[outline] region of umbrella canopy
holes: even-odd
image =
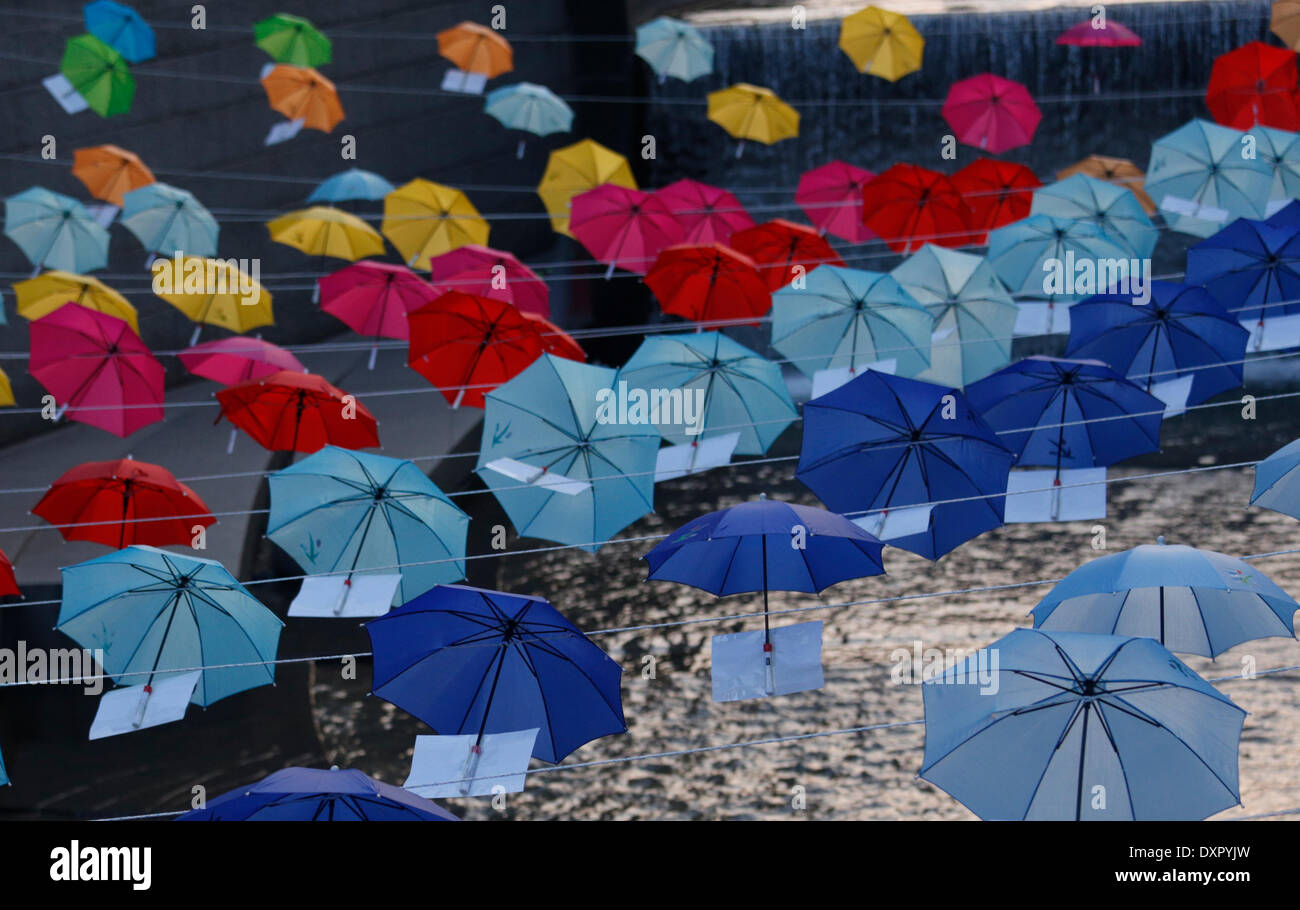
[[[839,47],[852,61],[858,70],[893,82],[921,68],[924,44],[924,40],[905,16],[873,6],[869,6],[842,19],[838,42]]]
[[[961,195],[969,210],[969,224],[977,233],[972,235],[971,243],[986,244],[988,232],[998,227],[1021,219],[1029,215],[1034,190],[1042,185],[1032,170],[1022,164],[981,157],[952,174],[951,182]]]
[[[891,274],[905,290],[932,314],[935,337],[930,346],[929,368],[917,377],[941,384],[964,386],[1010,362],[1013,332],[1019,310],[989,263],[982,257],[927,244],[894,269]]]
[[[0,550],[0,597],[23,596],[17,584],[12,563],[4,553]],[[4,774],[2,760],[0,760],[0,774]]]
[[[339,319],[359,334],[376,338],[384,337],[402,340],[409,338],[408,315],[435,299],[439,292],[405,266],[366,260],[356,262],[319,280],[321,308]]]
[[[191,373],[225,385],[232,385],[268,376],[283,370],[305,372],[305,367],[291,352],[259,338],[223,338],[195,345],[181,352],[178,356],[183,366]]]
[[[753,227],[755,223],[745,210],[735,195],[726,190],[687,179],[681,179],[655,191],[654,195],[667,207],[681,225],[685,234],[685,242],[695,244],[719,243],[726,244],[734,233]]]
[[[796,476],[835,512],[856,514],[933,503],[927,531],[890,540],[890,544],[935,560],[966,541],[1003,523],[1005,491],[1013,456],[958,390],[869,370],[844,385],[805,404],[803,441]]]
[[[513,51],[508,41],[493,29],[468,21],[463,21],[457,25],[439,32],[437,36],[439,54],[451,62],[461,71],[475,73],[491,78],[513,70]]]
[[[174,279],[172,292],[156,294],[196,323],[215,325],[240,333],[274,323],[271,293],[237,267],[234,260],[206,259],[199,257],[183,257],[183,272],[201,276],[201,281],[182,283],[178,275]]]
[[[464,579],[464,559],[469,518],[413,462],[329,446],[268,477],[271,503],[266,535],[297,562],[306,573],[343,573],[348,584],[354,575],[401,572],[401,580],[394,597],[401,604],[441,583]]]
[[[689,427],[660,412],[659,431],[668,442],[678,445],[697,442],[704,438],[739,432],[736,454],[763,455],[798,415],[778,365],[717,331],[689,334],[647,336],[618,374],[619,383],[627,382],[628,395],[637,390],[682,390],[683,396],[695,396],[703,402],[695,424]]]
[[[1212,68],[1206,96],[1206,103],[1215,121],[1220,124],[1243,130],[1259,125],[1294,131],[1300,128],[1300,107],[1296,103],[1297,75],[1296,52],[1254,41],[1217,57]]]
[[[608,393],[615,388],[616,374],[612,369],[588,365],[545,354],[512,380],[487,394],[477,473],[494,493],[520,535],[578,546],[593,552],[614,534],[653,510],[653,480],[660,441],[659,429],[649,423],[619,423],[611,419]],[[507,457],[590,486],[573,495],[533,483],[526,484],[486,467],[489,462]]]
[[[379,446],[377,423],[365,406],[318,376],[298,372],[282,371],[221,389],[216,395],[224,417],[268,450],[312,453],[329,444],[354,449]]]
[[[1057,37],[1055,44],[1062,45],[1088,47],[1119,47],[1140,46],[1142,42],[1140,37],[1126,26],[1108,18],[1104,18],[1099,25],[1095,19],[1087,19],[1071,27]]]
[[[135,545],[62,569],[63,595],[56,627],[88,650],[102,649],[103,671],[121,685],[145,685],[204,666],[190,702],[205,707],[233,694],[274,682],[276,651],[283,622],[257,600],[220,563],[145,546]]]
[[[1270,29],[1282,42],[1293,50],[1300,46],[1300,0],[1275,0],[1271,7],[1270,24]]]
[[[812,228],[782,219],[774,219],[757,226],[733,233],[728,243],[733,249],[754,261],[770,290],[776,291],[791,283],[796,277],[809,275],[821,265],[844,266],[843,261],[827,241]]]
[[[875,175],[867,170],[839,161],[834,161],[808,171],[801,176],[794,198],[806,215],[823,234],[829,233],[850,243],[863,243],[876,235],[863,223],[862,202],[862,189]]]
[[[382,199],[396,188],[380,174],[357,168],[351,168],[340,172],[322,181],[307,198],[307,202],[331,205],[340,202],[357,200],[376,201]]]
[[[1238,804],[1238,745],[1245,712],[1156,642],[1148,638],[1018,629],[923,685],[925,709],[925,752],[920,776],[939,786],[984,820],[1198,820]]]
[[[933,316],[889,274],[827,265],[809,274],[803,288],[788,286],[773,294],[772,347],[808,377],[819,370],[847,368],[854,373],[880,360],[895,359],[898,374],[916,375],[929,366]]]
[[[1056,173],[1056,180],[1063,180],[1075,174],[1081,174],[1118,185],[1132,192],[1148,215],[1154,215],[1158,208],[1144,189],[1145,175],[1133,162],[1128,159],[1093,154]]]
[[[661,200],[650,193],[606,183],[572,198],[570,230],[597,260],[608,264],[611,270],[617,266],[639,274],[645,274],[663,248],[682,243],[685,230]]]
[[[170,256],[176,253],[205,257],[216,257],[219,228],[217,221],[203,205],[188,191],[160,182],[155,182],[126,193],[120,221],[141,243],[149,253]]]
[[[903,163],[894,165],[867,183],[863,190],[863,220],[894,252],[905,253],[919,248],[929,241],[950,248],[971,242],[972,213],[961,193],[951,181],[941,173],[910,164]]]
[[[532,755],[555,764],[590,740],[626,731],[620,692],[621,667],[554,608],[541,598],[455,585],[440,586],[364,625],[374,651],[373,693],[426,722],[441,735],[477,734],[480,744],[484,735],[539,728]]]
[[[136,11],[130,7],[112,0],[94,0],[83,5],[83,18],[88,32],[113,48],[129,63],[140,63],[155,57],[155,36],[153,30]]]
[[[492,91],[486,97],[483,110],[507,128],[521,130],[540,136],[571,131],[574,113],[569,105],[544,86],[528,82],[520,82]]]
[[[125,320],[138,335],[137,311],[122,295],[94,277],[56,270],[50,270],[30,279],[14,283],[13,287],[17,301],[17,313],[30,320],[38,319],[70,302],[77,305]]]
[[[1247,158],[1242,155],[1242,133],[1204,120],[1194,120],[1153,142],[1145,189],[1165,211],[1165,220],[1173,229],[1203,237],[1211,235],[1232,217],[1263,218],[1274,180],[1271,164],[1261,157]],[[1168,204],[1175,200],[1221,210],[1226,214],[1220,218],[1207,213],[1187,214],[1170,210]]]
[[[1042,115],[1024,85],[995,75],[986,73],[953,83],[940,111],[960,142],[996,154],[1031,143]]]
[[[606,183],[636,189],[636,182],[626,158],[589,138],[574,144],[552,151],[537,192],[550,216],[553,231],[569,236],[569,208],[573,197]]]
[[[1222,230],[1188,249],[1185,280],[1188,284],[1204,286],[1238,321],[1263,320],[1268,317],[1300,312],[1300,232],[1293,228],[1275,227],[1265,222],[1237,219]]]
[[[763,316],[771,307],[771,294],[752,259],[718,243],[674,245],[661,251],[644,280],[655,295],[663,311],[696,322],[721,321]]]
[[[270,107],[291,121],[302,120],[304,127],[328,133],[344,119],[345,114],[333,82],[312,68],[283,63],[277,65],[260,80],[266,92]]]
[[[72,174],[82,182],[93,197],[109,202],[120,208],[124,205],[124,195],[131,191],[155,182],[155,177],[148,167],[133,153],[114,145],[99,146],[75,149]]]
[[[289,766],[261,780],[208,800],[205,806],[177,816],[176,821],[452,821],[458,819],[431,801],[403,789],[373,779],[356,770],[323,770]]]
[[[700,30],[678,19],[660,16],[638,27],[636,31],[635,54],[647,62],[662,82],[669,76],[688,82],[713,72],[714,48]]]
[[[9,376],[0,368],[0,406],[6,407],[15,405],[15,401]]]
[[[1300,196],[1300,133],[1259,126],[1254,126],[1247,134],[1255,139],[1257,156],[1262,157],[1272,170],[1274,177],[1269,199],[1269,209],[1275,200],[1290,201]]]
[[[195,525],[210,526],[217,521],[200,497],[160,465],[128,459],[84,463],[66,472],[55,481],[31,512],[55,525],[65,540],[91,541],[119,549],[134,544],[190,546]]]
[[[130,109],[136,86],[126,61],[118,51],[91,33],[67,39],[59,70],[92,110],[104,117],[127,113]]]
[[[582,362],[586,361],[586,354],[582,347],[574,338],[544,317],[522,310],[522,314],[526,319],[537,323],[544,352],[563,358]]]
[[[1092,222],[1055,217],[1044,214],[1036,214],[994,230],[989,235],[986,257],[996,274],[1012,295],[1070,300],[1086,296],[1086,289],[1080,288],[1080,293],[1048,290],[1049,265],[1058,263],[1109,260],[1129,266],[1130,252]]]
[[[104,267],[107,263],[109,234],[76,199],[38,187],[32,187],[5,199],[5,235],[16,243],[36,268],[46,267],[72,272],[88,271]]]
[[[1300,461],[1300,440],[1296,440],[1282,447],[1255,465],[1255,482],[1250,501],[1251,504],[1300,518]]]
[[[735,83],[731,87],[708,93],[708,119],[720,126],[736,139],[751,140],[769,145],[798,135],[800,116],[795,109],[783,101],[770,89],[745,83]]]
[[[465,194],[454,188],[416,177],[385,197],[382,231],[411,268],[429,269],[429,259],[469,243],[484,246],[488,243],[489,226]]]
[[[1133,194],[1116,185],[1081,174],[1077,174],[1042,188],[1033,194],[1031,213],[1092,222],[1112,239],[1122,244],[1138,258],[1150,258],[1160,235]]]
[[[531,269],[509,252],[475,244],[467,244],[430,260],[430,281],[443,292],[454,290],[491,298],[512,304],[522,312],[529,312],[545,317],[550,315],[549,289],[544,281]]]
[[[1206,289],[1158,280],[1151,282],[1151,302],[1137,307],[1131,296],[1115,294],[1093,296],[1071,307],[1071,322],[1066,357],[1102,360],[1150,391],[1155,384],[1184,376],[1193,376],[1187,404],[1196,405],[1223,391],[1240,387],[1248,333]]]
[[[367,223],[358,217],[334,207],[314,206],[309,208],[288,213],[267,223],[272,240],[292,247],[310,255],[337,258],[353,261],[369,256],[384,255],[383,238]]]
[[[30,323],[31,350],[29,371],[55,398],[70,419],[96,426],[122,438],[163,418],[164,370],[126,321],[76,305],[66,305]]]
[[[304,67],[316,67],[332,62],[332,45],[329,39],[323,34],[308,19],[285,13],[277,13],[254,24],[255,44],[277,62]]]

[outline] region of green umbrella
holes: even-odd
[[[332,44],[308,19],[284,13],[278,13],[254,24],[255,43],[277,62],[309,67],[316,67],[330,62],[332,58]]]
[[[116,50],[91,34],[84,34],[67,40],[60,70],[62,74],[85,100],[90,108],[105,117],[129,112],[135,91],[135,83],[125,60]]]

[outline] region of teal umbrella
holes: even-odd
[[[306,200],[311,203],[323,203],[329,206],[342,201],[361,200],[376,201],[381,200],[395,189],[393,184],[378,174],[358,168],[352,168],[336,174],[322,181],[312,192]]]
[[[1269,201],[1300,198],[1300,134],[1293,132],[1262,126],[1255,126],[1246,134],[1255,138],[1257,156],[1265,161],[1272,170],[1273,181]]]
[[[178,252],[188,256],[211,257],[216,256],[219,228],[217,222],[204,206],[189,192],[161,182],[155,182],[125,194],[121,223],[134,234],[151,254],[170,256]]]
[[[1162,210],[1167,223],[1176,230],[1202,237],[1210,236],[1236,217],[1263,219],[1274,181],[1273,169],[1262,156],[1244,157],[1243,132],[1198,119],[1153,142],[1144,189]]]
[[[485,100],[484,110],[507,128],[525,131],[538,136],[567,132],[571,129],[574,114],[569,105],[544,86],[523,82],[497,89],[489,93]],[[520,140],[517,150],[517,158],[523,158],[525,140]]]
[[[778,365],[717,331],[691,334],[648,336],[618,373],[619,382],[626,382],[629,390],[681,390],[684,396],[694,396],[702,405],[695,434],[680,422],[663,420],[657,425],[664,438],[674,444],[684,444],[734,432],[741,434],[734,451],[738,454],[762,455],[798,415]]]
[[[685,22],[669,17],[661,16],[639,27],[636,31],[636,54],[648,63],[663,82],[670,76],[688,82],[713,72],[714,48],[701,31]]]
[[[1047,282],[1050,273],[1043,267],[1057,262],[1073,276],[1072,265],[1086,261],[1096,264],[1100,260],[1123,261],[1126,267],[1130,258],[1129,251],[1107,235],[1095,224],[1037,214],[990,231],[986,256],[997,276],[1013,295],[1064,300],[1074,300],[1106,290],[1106,288],[1068,286],[1066,291],[1050,291]]]
[[[11,783],[1,755],[0,757],[0,785],[8,785]]]
[[[1112,239],[1127,247],[1135,258],[1150,258],[1157,242],[1159,233],[1135,196],[1127,187],[1081,174],[1075,174],[1065,179],[1047,185],[1035,191],[1032,199],[1031,214],[1041,214],[1093,223]]]
[[[32,187],[5,200],[5,234],[20,247],[34,267],[33,275],[45,267],[76,273],[85,273],[106,266],[109,240],[109,233],[94,220],[82,204],[73,198],[38,187]]]
[[[930,368],[915,377],[943,385],[962,387],[1010,363],[1012,339],[1018,308],[992,267],[983,257],[927,244],[894,269],[891,274],[934,317],[934,333],[931,344]]]

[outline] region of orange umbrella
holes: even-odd
[[[1098,179],[1114,183],[1130,190],[1148,215],[1153,215],[1158,211],[1154,202],[1144,189],[1145,174],[1129,159],[1093,154],[1056,173],[1058,181],[1079,173]]]
[[[136,154],[114,145],[105,145],[76,149],[74,155],[73,175],[83,182],[92,196],[111,203],[120,208],[124,205],[123,197],[125,193],[155,182],[155,176]]]
[[[344,118],[344,112],[333,83],[312,68],[279,63],[261,81],[267,93],[271,107],[291,120],[303,119],[305,127],[328,133]]]
[[[493,29],[471,22],[466,21],[437,34],[439,53],[463,71],[481,74],[488,79],[513,70],[513,52],[510,44]]]

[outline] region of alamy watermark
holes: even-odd
[[[958,648],[925,648],[923,641],[915,640],[910,648],[896,648],[890,653],[891,681],[897,685],[915,684],[978,685],[982,695],[996,694],[999,690],[999,653],[997,649],[987,648],[974,651]]]
[[[1151,301],[1152,268],[1150,259],[1137,259],[1076,257],[1073,251],[1067,251],[1064,258],[1047,258],[1042,262],[1044,294],[1085,296],[1110,293],[1132,296],[1134,305],[1145,305]]]
[[[261,296],[260,279],[260,259],[210,259],[192,256],[187,257],[178,251],[172,258],[159,258],[152,263],[152,291],[158,295],[230,295],[239,297],[243,305],[250,306],[257,304]]]
[[[104,653],[102,649],[93,650],[66,648],[29,648],[25,641],[19,640],[16,648],[0,648],[0,686],[39,684],[83,685],[87,695],[99,695],[104,689],[104,678],[95,668],[104,664]]]
[[[606,387],[596,392],[596,419],[599,424],[682,426],[686,435],[693,436],[700,434],[704,428],[705,390],[701,388],[690,389],[676,388],[629,388],[627,381],[619,381],[616,388]]]

